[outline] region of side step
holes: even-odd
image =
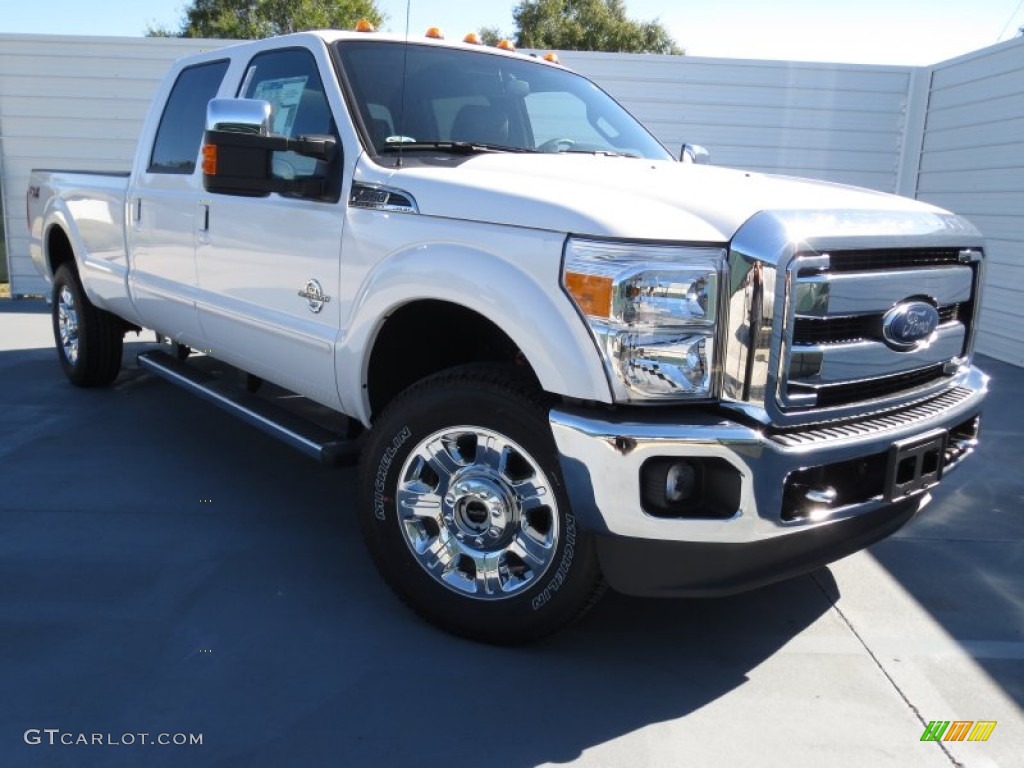
[[[334,466],[348,466],[356,463],[359,455],[358,441],[344,438],[317,424],[256,396],[230,387],[213,375],[197,369],[161,351],[140,353],[137,357],[139,366],[170,382],[187,390],[324,464]]]

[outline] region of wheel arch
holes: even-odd
[[[542,389],[550,393],[603,402],[612,400],[607,378],[590,335],[570,302],[558,288],[555,275],[551,285],[545,285],[524,269],[477,248],[449,246],[443,248],[426,246],[393,256],[378,266],[368,277],[355,300],[352,317],[337,356],[339,391],[346,411],[368,426],[393,396],[421,378],[454,365],[490,361],[513,362],[529,370]],[[437,331],[437,319],[453,320],[471,329],[448,334],[448,325]],[[409,357],[420,362],[407,368],[402,363]],[[422,333],[426,329],[436,329],[432,335]],[[385,375],[394,379],[382,385]]]
[[[399,393],[416,382],[440,371],[460,365],[478,362],[502,362],[515,364],[536,381],[536,373],[511,337],[489,320],[463,305],[431,299],[422,299],[402,305],[389,314],[379,328],[368,357],[366,375],[367,396],[371,414],[377,414]],[[442,348],[436,349],[416,342],[421,329],[439,326],[446,328],[446,343]]]
[[[70,264],[75,270],[79,271],[74,248],[62,222],[52,221],[46,229],[44,237],[44,258],[51,280],[55,276],[58,269],[65,264]]]

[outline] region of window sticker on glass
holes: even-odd
[[[256,87],[253,98],[269,102],[273,109],[273,133],[279,135],[290,136],[308,76],[298,76],[285,78],[271,79],[260,82]]]

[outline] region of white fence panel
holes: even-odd
[[[934,66],[917,183],[917,197],[950,209],[969,218],[986,235],[988,264],[977,350],[1017,365],[1024,365],[1024,337],[1019,330],[1024,324],[1024,39],[1017,39]]]
[[[715,59],[653,55],[559,52],[563,63],[595,80],[640,119],[667,146],[676,152],[684,142],[704,145],[711,150],[713,163],[767,172],[777,172],[871,187],[886,192],[895,192],[904,137],[909,88],[914,69],[910,67]]]
[[[226,41],[162,38],[117,38],[37,35],[0,35],[0,168],[8,267],[12,295],[42,292],[47,287],[30,262],[25,221],[25,194],[31,169],[42,167],[88,170],[122,170],[130,168],[139,132],[152,95],[173,60],[193,52],[225,45]]]

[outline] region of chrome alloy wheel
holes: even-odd
[[[543,576],[553,561],[559,537],[558,505],[549,479],[536,461],[521,446],[502,434],[481,427],[459,426],[437,431],[415,446],[402,466],[396,500],[398,522],[406,542],[419,564],[436,580],[456,592],[481,600],[496,600],[512,596]]]
[[[72,366],[77,364],[79,352],[79,326],[78,315],[73,294],[67,285],[62,285],[58,299],[58,326],[60,339],[65,359]]]

